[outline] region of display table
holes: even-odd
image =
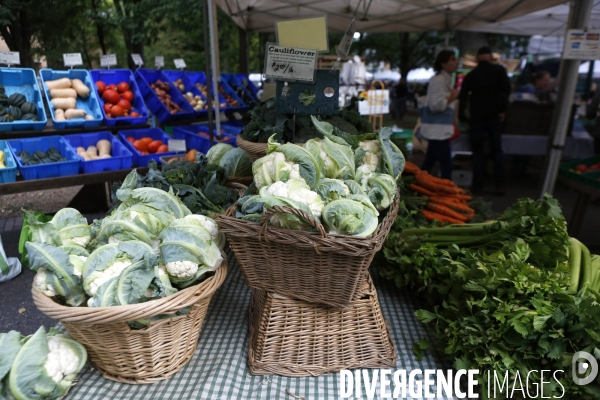
[[[274,375],[266,376],[253,376],[249,374],[247,364],[248,340],[248,309],[251,291],[247,286],[234,256],[229,252],[229,274],[224,283],[212,299],[200,336],[199,345],[193,358],[183,369],[168,379],[149,385],[128,385],[104,379],[98,371],[85,367],[79,381],[69,392],[67,400],[86,399],[140,399],[294,399],[286,391],[300,399],[340,399],[339,384],[339,373],[305,378],[291,378]],[[416,361],[412,349],[413,343],[427,336],[427,332],[413,314],[418,308],[410,292],[400,290],[391,283],[380,279],[374,272],[373,279],[377,288],[380,304],[398,354],[396,369],[405,369],[408,375],[413,369],[446,369],[452,367],[428,353],[421,361]],[[375,398],[382,398],[378,382]],[[367,398],[363,388],[363,398]]]

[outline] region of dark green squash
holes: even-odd
[[[37,107],[34,103],[30,102],[26,102],[22,104],[20,108],[24,114],[37,114]]]
[[[1,93],[0,96],[0,105],[7,106],[8,106],[8,97],[5,93]]]
[[[22,121],[38,121],[38,117],[36,114],[28,113],[27,114],[23,114],[21,118],[19,119]]]
[[[4,86],[0,84],[0,92],[1,94],[5,94],[5,90]]]
[[[26,98],[23,94],[17,93],[15,93],[8,97],[8,103],[10,106],[14,106],[19,107],[26,102]]]
[[[11,117],[7,115],[2,115],[4,116],[0,116],[0,123],[12,122]]]
[[[3,116],[7,114],[7,110],[4,106],[0,104],[0,116]]]
[[[8,114],[11,118],[13,120],[19,120],[23,114],[20,108],[16,106],[10,106],[8,110]]]

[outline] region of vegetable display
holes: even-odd
[[[144,137],[140,139],[136,139],[130,136],[125,139],[132,144],[135,149],[139,151],[143,155],[160,153],[164,153],[169,151],[168,145],[164,143],[160,140],[156,140],[149,137]]]
[[[26,166],[50,163],[68,161],[57,149],[51,146],[46,152],[39,150],[32,154],[27,151],[22,151],[18,152],[18,157],[20,157],[23,165]]]
[[[82,109],[77,109],[77,98],[88,99],[90,95],[90,89],[79,79],[60,78],[55,80],[45,81],[51,99],[50,101],[54,108],[54,116],[56,121],[63,121],[73,119],[88,119],[93,120],[95,116],[88,115],[86,111]]]
[[[208,94],[207,90],[206,85],[203,84],[197,81],[196,86],[205,98],[208,98]],[[223,108],[227,108],[228,104],[227,102],[225,103],[220,103],[219,107],[223,109]],[[204,108],[206,109],[208,108],[208,104],[205,104]],[[215,101],[214,98],[214,92],[213,94],[213,105]],[[221,87],[218,88],[221,89]]]
[[[237,177],[252,176],[252,162],[247,152],[240,148],[235,148],[228,144],[220,143],[210,148],[206,155],[209,163],[212,164],[217,165],[225,170],[226,175],[230,177],[236,176]]]
[[[132,106],[134,99],[134,94],[131,90],[128,83],[123,81],[117,84],[111,84],[107,85],[102,81],[100,80],[95,83],[97,92],[104,102],[103,108],[107,118],[130,117],[138,117],[141,115]]]
[[[33,400],[38,399],[61,399],[65,397],[72,386],[76,383],[75,379],[87,361],[87,352],[81,344],[70,337],[52,328],[47,334],[43,326],[32,335],[24,337],[18,331],[10,331],[6,333],[0,333],[0,398],[5,399]]]
[[[17,93],[15,93],[6,98],[5,89],[1,84],[0,86],[0,122],[27,121],[38,121],[38,113],[37,106],[35,103],[27,101],[25,95]]]
[[[194,96],[192,92],[186,92],[182,77],[173,82],[178,89],[180,90],[184,97],[192,107],[196,111],[201,111],[208,107],[203,99],[198,95]]]
[[[112,145],[110,141],[105,139],[102,139],[97,142],[96,146],[91,145],[86,149],[80,146],[76,148],[77,154],[81,157],[86,161],[94,160],[99,159],[111,158],[111,149]]]
[[[155,82],[150,83],[151,90],[154,90],[158,98],[168,110],[170,114],[176,114],[180,112],[185,112],[177,103],[173,102],[170,94],[169,93],[172,88],[170,84],[159,79]]]
[[[388,262],[380,270],[381,275],[393,281],[400,287],[411,286],[429,302],[430,308],[418,310],[415,314],[423,323],[433,323],[438,347],[453,360],[455,369],[479,369],[482,378],[491,370],[503,377],[507,374],[510,387],[519,378],[522,383],[517,387],[525,387],[531,394],[536,392],[541,370],[563,370],[558,377],[561,385],[544,383],[545,396],[592,399],[598,397],[600,390],[596,382],[585,386],[574,385],[571,374],[571,360],[576,351],[595,353],[600,346],[600,337],[596,332],[600,322],[600,296],[596,289],[600,279],[598,260],[580,242],[568,237],[565,221],[558,202],[549,195],[540,200],[520,199],[493,222],[429,227],[427,221],[414,218],[420,212],[404,210],[397,220],[385,244],[384,252]],[[417,354],[432,346],[426,339],[414,344]],[[487,394],[483,391],[479,394],[485,399]]]

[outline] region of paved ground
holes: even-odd
[[[46,317],[37,310],[32,301],[30,293],[34,272],[24,268],[22,273],[16,279],[0,285],[0,333],[13,329],[18,330],[24,334],[32,334],[41,324],[48,328],[55,325],[55,321]],[[491,193],[483,196],[487,201],[492,201],[494,210],[500,212],[520,198],[527,197],[534,198],[538,197],[539,168],[530,167],[528,176],[518,178],[510,177],[508,181],[508,189],[506,195],[502,197],[495,196]],[[592,252],[600,254],[600,201],[596,200],[589,205],[581,231],[578,238],[589,247]],[[7,256],[11,257],[18,256],[17,248],[22,222],[22,217],[0,220],[0,231]],[[555,196],[561,203],[568,221],[575,204],[575,192],[571,191],[564,185],[557,184]],[[88,215],[89,219],[101,217]],[[491,192],[493,188],[491,183],[488,188]],[[20,309],[26,310],[19,314]]]

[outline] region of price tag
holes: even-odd
[[[155,68],[159,69],[164,67],[164,57],[162,56],[155,56]]]
[[[266,47],[265,66],[265,77],[270,78],[308,82],[314,82],[315,70],[317,62],[318,52],[317,50],[306,49],[282,46],[272,43],[267,43]]]
[[[184,60],[185,59],[174,59],[173,61],[177,69],[184,69],[186,68],[186,64]]]
[[[111,66],[115,66],[117,65],[117,61],[116,54],[109,54],[107,55],[102,55],[100,59],[100,63],[102,67],[110,68]]]
[[[137,67],[142,67],[144,64],[144,62],[142,58],[139,54],[131,54],[132,59],[134,63]]]
[[[83,65],[83,63],[81,53],[65,53],[63,54],[64,66],[66,67],[70,67]]]
[[[355,32],[356,32],[356,27],[354,22],[354,18],[353,18],[336,50],[336,54],[340,57],[345,58],[348,56]]]
[[[186,152],[186,144],[185,140],[174,140],[172,139],[168,141],[168,147],[170,152]]]
[[[0,64],[11,65],[20,65],[20,56],[19,52],[0,52]]]

